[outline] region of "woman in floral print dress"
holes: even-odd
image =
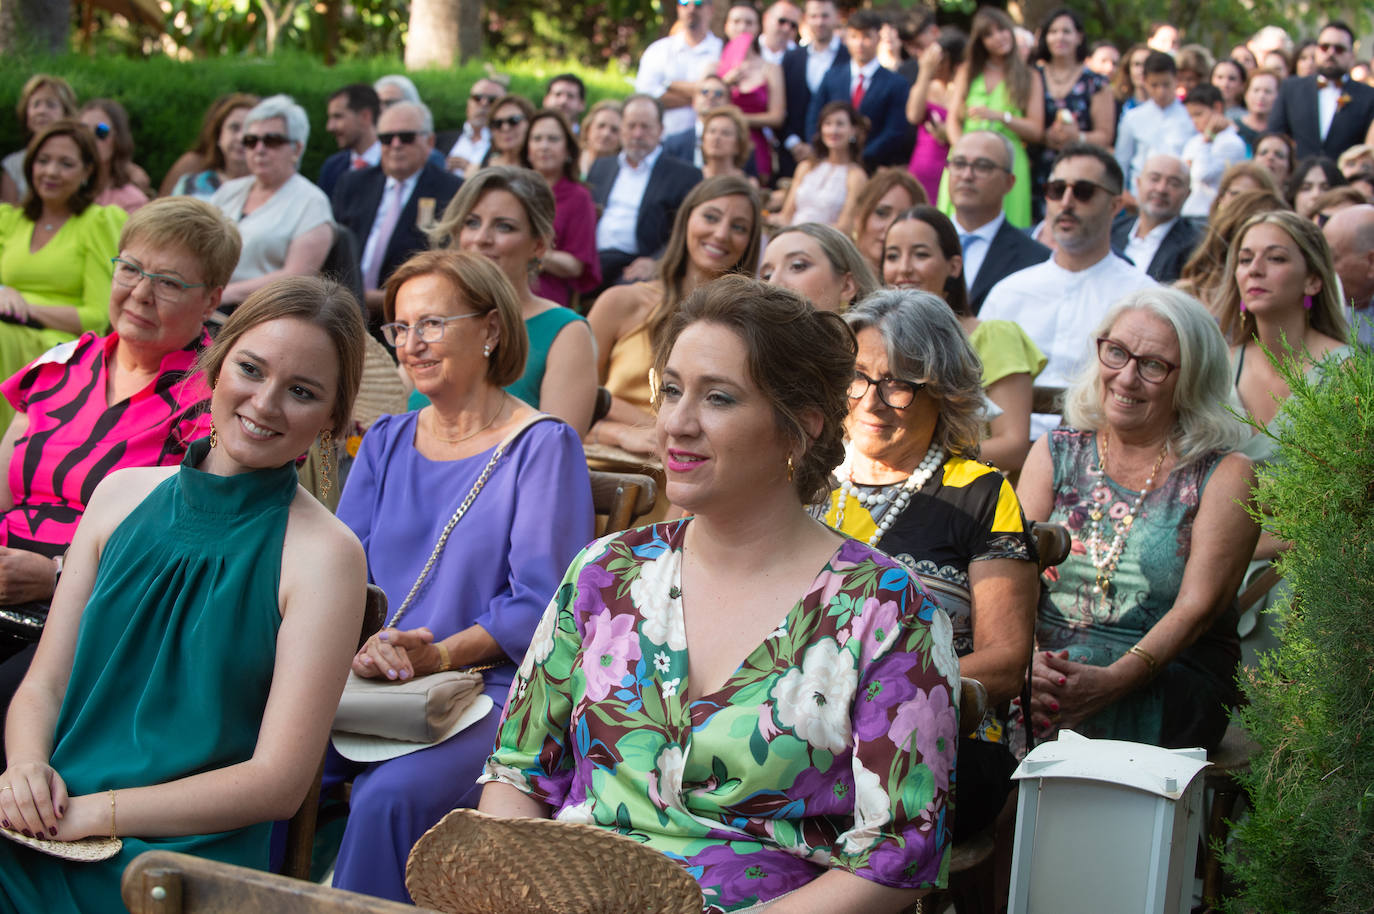
[[[957,728],[957,666],[946,624],[931,624],[940,611],[896,561],[809,518],[803,504],[825,493],[829,468],[838,463],[855,351],[853,338],[837,316],[813,310],[792,292],[728,276],[697,291],[684,303],[656,349],[657,438],[667,471],[667,497],[693,516],[600,539],[577,557],[539,627],[517,676],[486,771],[481,810],[498,815],[548,816],[615,829],[675,858],[699,881],[707,911],[738,911],[775,900],[768,910],[900,911],[927,889],[945,883]]]

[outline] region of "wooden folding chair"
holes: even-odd
[[[657,499],[657,484],[652,477],[640,474],[590,470],[595,514],[606,517],[604,524],[599,524],[598,535],[622,531],[630,528],[636,519],[654,510]]]

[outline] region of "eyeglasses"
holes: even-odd
[[[100,122],[95,125],[93,129],[93,133],[98,140],[105,140],[111,133],[111,129],[110,125],[104,122]]]
[[[493,118],[489,123],[490,128],[494,130],[501,130],[509,128],[514,128],[523,123],[525,119],[523,115],[514,115],[507,118]]]
[[[1155,384],[1162,383],[1178,366],[1166,360],[1153,356],[1144,356],[1131,352],[1121,344],[1109,338],[1098,338],[1096,342],[1099,361],[1106,367],[1117,370],[1123,369],[1133,360],[1137,362],[1138,372],[1142,380]]]
[[[380,328],[387,343],[396,348],[404,347],[408,341],[410,331],[414,329],[420,342],[435,343],[443,339],[448,324],[455,321],[480,316],[478,311],[443,318],[435,317],[423,317],[413,325],[396,322],[384,324]]]
[[[1077,201],[1084,203],[1091,201],[1096,192],[1100,190],[1114,196],[1119,192],[1090,180],[1078,180],[1071,182],[1060,179],[1055,179],[1046,183],[1044,191],[1046,199],[1050,201],[1060,201],[1064,196],[1066,191],[1070,191]]]
[[[776,20],[779,26],[795,30],[799,27],[799,21],[780,17]]]
[[[409,145],[415,142],[417,138],[422,133],[417,131],[399,131],[395,132],[384,132],[378,134],[378,139],[384,148],[390,146],[398,139],[403,145]]]
[[[144,277],[151,282],[155,299],[164,302],[177,302],[183,299],[188,290],[205,287],[205,283],[188,283],[174,276],[150,273],[133,263],[120,257],[113,257],[111,261],[113,268],[113,283],[122,288],[135,288]]]
[[[490,105],[502,96],[491,94],[471,93],[468,100],[477,102],[482,105]]]
[[[947,166],[952,173],[971,169],[977,176],[986,177],[998,171],[1011,172],[1009,169],[987,158],[980,158],[972,160],[961,157],[948,160]]]
[[[1319,43],[1317,46],[1321,52],[1331,54],[1340,54],[1347,53],[1350,49],[1349,47],[1341,44]]]
[[[926,383],[919,383],[893,378],[874,379],[856,371],[847,391],[848,397],[852,400],[861,400],[867,393],[870,387],[876,387],[879,400],[885,405],[894,409],[905,409],[911,405],[917,392],[926,387]]]
[[[678,5],[683,7],[690,6],[701,7],[707,0],[678,0]]]
[[[704,87],[699,90],[699,95],[705,98],[722,98],[727,95],[727,91],[723,88],[709,87]]]
[[[241,145],[250,150],[254,149],[260,142],[266,149],[277,149],[290,142],[289,138],[281,134],[273,133],[261,135],[246,133],[241,136]]]

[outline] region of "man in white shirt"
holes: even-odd
[[[1144,61],[1144,81],[1149,98],[1142,104],[1126,112],[1122,117],[1115,148],[1116,158],[1125,177],[1126,187],[1130,187],[1143,169],[1146,158],[1156,151],[1180,156],[1184,144],[1197,132],[1185,107],[1177,98],[1177,67],[1172,56],[1153,50]]]
[[[692,127],[697,117],[691,105],[697,82],[710,64],[720,58],[723,48],[723,41],[709,30],[713,9],[711,0],[677,0],[677,20],[680,30],[652,43],[642,54],[635,82],[635,92],[658,98],[664,109],[662,128],[665,135],[672,135]]]
[[[1013,273],[1048,259],[1051,250],[1006,222],[1003,202],[1016,180],[1012,170],[1014,151],[1009,140],[1001,134],[989,131],[972,131],[964,134],[951,150],[947,164],[954,223],[959,234],[963,257],[962,271],[969,293],[970,311],[977,315],[988,293],[1000,280]]]
[[[1358,205],[1340,211],[1330,218],[1323,230],[1332,251],[1336,271],[1342,283],[1345,316],[1352,326],[1357,342],[1366,347],[1374,347],[1374,205]]]
[[[1121,168],[1108,151],[1087,143],[1074,143],[1059,153],[1046,186],[1046,221],[1053,234],[1056,249],[1050,260],[1009,275],[991,290],[978,316],[983,320],[1004,319],[1018,322],[1049,360],[1036,382],[1040,386],[1066,387],[1091,356],[1089,334],[1119,297],[1157,283],[1112,252],[1110,234],[1112,219],[1121,206],[1123,186]],[[1032,441],[1059,422],[1057,416],[1033,414],[1031,434]]]
[[[481,78],[472,86],[467,99],[465,124],[457,134],[447,132],[439,136],[438,144],[442,151],[447,144],[446,157],[448,170],[459,178],[477,169],[490,148],[491,138],[487,124],[495,102],[506,94],[506,90],[500,83],[488,78]]]
[[[1140,215],[1133,219],[1124,211],[1117,215],[1112,228],[1112,247],[1158,283],[1171,283],[1178,279],[1183,266],[1200,240],[1202,233],[1192,221],[1179,215],[1190,192],[1188,167],[1184,161],[1176,156],[1161,153],[1150,156],[1137,179],[1136,189]]]
[[[780,64],[785,53],[795,47],[801,19],[801,10],[789,0],[779,0],[765,10],[762,22],[762,31],[759,37],[759,48],[761,56],[770,63]]]

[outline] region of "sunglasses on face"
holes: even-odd
[[[420,133],[416,131],[379,132],[378,137],[381,144],[385,147],[393,145],[395,141],[399,140],[402,145],[409,145],[415,142]]]
[[[1100,190],[1115,196],[1116,191],[1098,183],[1086,180],[1078,180],[1071,182],[1059,179],[1046,182],[1045,189],[1045,196],[1047,200],[1056,202],[1061,200],[1067,191],[1071,192],[1075,200],[1082,203],[1091,201],[1096,192]]]
[[[266,149],[277,149],[290,142],[289,138],[281,134],[272,133],[261,135],[244,133],[241,138],[242,145],[251,151],[261,142]]]
[[[727,93],[725,89],[708,87],[699,90],[699,94],[705,98],[724,98]]]
[[[1350,48],[1341,44],[1323,43],[1316,45],[1321,52],[1331,54],[1342,54],[1348,52]]]
[[[490,121],[490,127],[495,130],[503,130],[509,128],[513,129],[525,121],[524,115],[514,115],[507,118],[495,118]]]
[[[93,133],[98,140],[103,140],[110,136],[111,132],[111,128],[109,124],[101,122],[95,125],[93,129]]]
[[[690,6],[701,7],[707,0],[678,0],[678,5],[683,7]]]
[[[469,96],[469,101],[474,101],[482,105],[489,105],[496,101],[500,96],[488,94],[474,93]]]
[[[798,21],[785,18],[779,18],[777,21],[778,25],[785,28],[796,30],[799,26]]]

